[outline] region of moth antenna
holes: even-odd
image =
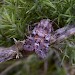
[[[13,39],[15,43],[18,42],[14,37]]]

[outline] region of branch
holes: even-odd
[[[35,37],[32,37],[32,35],[31,35],[26,39],[26,41],[19,41],[15,43],[15,45],[11,46],[12,47],[4,48],[4,47],[0,47],[0,62],[3,62],[8,60],[13,59],[14,56],[17,55],[17,51],[16,51],[18,49],[18,50],[27,50],[27,51],[33,51],[33,50],[35,46],[34,46],[34,41],[32,41],[30,39],[33,39],[34,40],[35,39]],[[75,34],[75,26],[72,25],[67,25],[67,26],[58,29],[57,30],[48,34],[52,34],[50,35],[50,38],[48,42],[50,42],[50,45],[51,45],[57,42],[60,42],[70,37],[71,36]],[[37,26],[33,29],[33,31],[36,30],[38,27],[39,26],[39,23],[38,26]],[[30,45],[32,46],[27,50],[27,47]],[[45,22],[44,23],[46,22],[47,25],[48,20],[45,20]],[[41,56],[38,54],[38,52],[35,51],[38,55],[41,57]],[[43,22],[44,20],[40,21]],[[51,23],[49,25],[51,25]],[[51,31],[49,30],[49,32]],[[51,29],[51,28],[48,28]],[[40,47],[43,48],[43,47]],[[25,43],[27,43],[25,44]],[[33,49],[31,50],[31,49]],[[46,21],[47,21],[47,22]],[[40,23],[40,22],[39,22]],[[43,24],[44,25],[44,24]],[[43,35],[42,35],[43,36]],[[28,43],[29,43],[29,44]],[[36,43],[35,44],[36,44]],[[27,44],[28,44],[28,45]]]
[[[75,35],[75,26],[73,25],[67,25],[67,26],[60,28],[55,31],[52,36],[50,45],[57,42],[61,42],[66,39],[74,35]]]
[[[15,44],[12,46],[7,48],[3,47],[0,47],[0,63],[8,60],[13,59],[14,56],[18,56],[17,55],[18,53],[17,48],[19,51],[24,49],[23,48],[24,41],[15,41]],[[17,58],[18,57],[16,57],[16,58]]]
[[[12,46],[7,48],[1,47],[0,48],[0,62],[3,62],[8,60],[13,59],[14,55],[15,57],[16,51],[15,46]]]

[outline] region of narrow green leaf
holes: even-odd
[[[47,0],[45,1],[43,1],[43,3],[55,9],[57,8],[55,6],[51,1]]]

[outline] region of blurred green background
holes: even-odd
[[[53,21],[54,21],[53,25],[54,29],[55,30],[64,26],[68,24],[75,24],[75,0],[0,0],[0,46],[3,46],[8,47],[14,44],[14,42],[12,38],[16,38],[18,40],[23,40],[27,38],[25,37],[29,35],[29,32],[28,27],[31,26],[32,26],[32,24],[37,22],[41,20],[41,19],[48,18]],[[73,72],[73,70],[74,70],[75,73],[75,70],[74,68],[72,71],[72,67],[74,67],[75,68],[75,66],[72,66],[75,64],[75,36],[72,36],[72,37],[66,40],[59,44],[55,45],[57,48],[57,50],[53,48],[50,47],[49,54],[47,58],[48,59],[43,60],[39,59],[36,54],[32,54],[25,58],[21,59],[18,60],[18,59],[11,60],[3,63],[0,63],[0,73],[4,75],[39,75],[37,74],[42,75],[75,75]],[[62,51],[62,52],[59,51],[59,47]]]

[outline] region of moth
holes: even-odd
[[[32,31],[31,35],[27,38],[24,44],[24,50],[31,51],[35,51],[35,52],[39,57],[44,58],[47,56],[49,50],[49,46],[51,37],[51,34],[53,30],[52,23],[49,19],[44,19],[42,20],[36,25]]]

